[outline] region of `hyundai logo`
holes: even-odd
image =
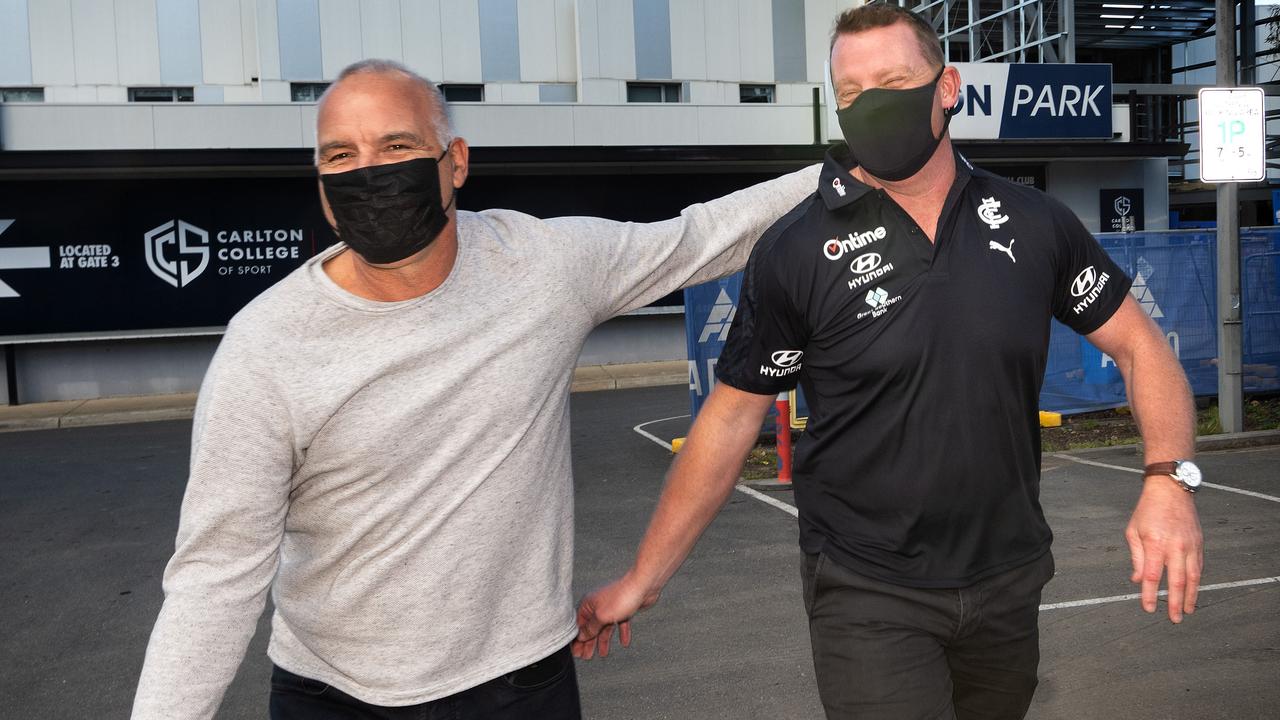
[[[863,254],[853,260],[850,266],[850,270],[855,274],[864,274],[873,271],[881,265],[882,259],[880,254],[872,252]]]
[[[776,351],[771,355],[771,359],[774,365],[780,368],[785,368],[793,366],[800,361],[803,356],[803,351],[795,350]]]
[[[1092,290],[1096,282],[1096,272],[1094,266],[1089,266],[1078,274],[1073,281],[1070,289],[1073,296],[1078,297],[1082,297]]]

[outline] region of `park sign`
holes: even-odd
[[[1200,175],[1202,181],[1212,183],[1223,182],[1258,181],[1266,179],[1265,114],[1265,96],[1262,88],[1247,87],[1243,88],[1202,88],[1198,94],[1200,130]]]
[[[961,78],[960,96],[949,126],[951,138],[961,140],[1030,139],[1113,139],[1111,64],[1021,64],[992,62],[988,63],[953,63]],[[834,95],[828,78],[828,126],[833,134],[832,140],[842,139],[835,113]]]

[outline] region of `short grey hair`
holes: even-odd
[[[456,136],[447,104],[443,95],[437,86],[429,80],[396,61],[384,59],[364,59],[351,64],[344,68],[335,80],[319,99],[318,104],[323,103],[333,87],[348,77],[359,74],[399,74],[408,78],[420,87],[429,99],[429,119],[436,130],[438,143],[445,149]]]

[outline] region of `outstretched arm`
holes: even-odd
[[[1186,377],[1161,332],[1132,297],[1127,297],[1111,318],[1087,338],[1097,347],[1113,357],[1125,382],[1132,410],[1144,443],[1146,464],[1189,459],[1194,456],[1194,407]],[[1171,622],[1180,623],[1184,613],[1194,612],[1203,562],[1202,534],[1192,495],[1166,476],[1146,476],[1143,489],[1125,533],[1131,552],[1133,571],[1131,582],[1141,583],[1142,607],[1149,613],[1156,611],[1159,582],[1167,567],[1168,613]]]
[[[614,626],[619,626],[621,645],[630,645],[630,617],[658,601],[661,590],[683,562],[732,491],[745,457],[757,438],[764,417],[775,396],[745,392],[719,382],[709,395],[668,475],[667,482],[632,566],[621,578],[585,596],[578,610],[579,635],[573,644],[573,656],[589,660],[598,650],[601,657],[607,656]]]

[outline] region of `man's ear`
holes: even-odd
[[[464,185],[469,173],[469,147],[463,138],[457,136],[450,145],[448,152],[453,164],[452,183],[455,189],[460,188]]]

